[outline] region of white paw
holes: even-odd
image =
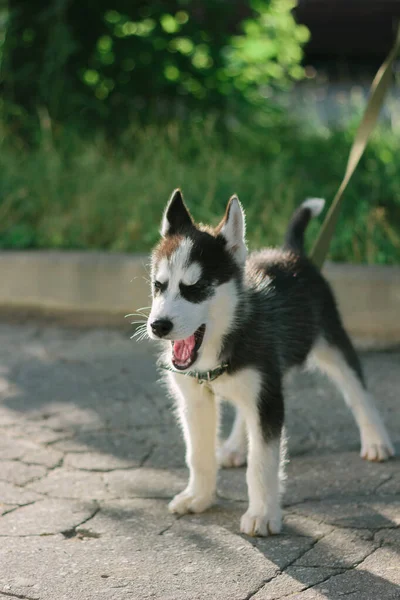
[[[258,515],[254,514],[248,510],[242,517],[240,527],[241,532],[250,536],[265,536],[277,534],[281,531],[282,523],[282,517],[280,509],[277,509],[274,514],[264,514]]]
[[[237,449],[226,443],[225,443],[217,450],[217,456],[218,464],[223,467],[227,468],[234,467],[240,467],[246,464],[247,457],[245,449]]]
[[[200,513],[204,511],[212,505],[214,501],[214,494],[205,494],[202,495],[193,493],[187,489],[174,497],[168,506],[170,512],[183,515],[189,513]]]
[[[382,462],[387,460],[395,454],[394,449],[391,443],[387,444],[377,443],[371,442],[363,443],[360,454],[363,459],[376,462]]]
[[[381,462],[386,460],[395,454],[394,448],[386,431],[383,427],[378,430],[370,428],[362,437],[362,445],[360,454],[362,458],[370,461]]]

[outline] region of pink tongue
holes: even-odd
[[[182,363],[187,362],[190,358],[194,349],[195,345],[195,337],[196,336],[192,335],[187,338],[183,340],[178,340],[174,342],[173,348],[174,358],[178,361]]]

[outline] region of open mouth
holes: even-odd
[[[196,361],[198,353],[204,338],[206,326],[203,323],[192,335],[185,339],[172,341],[172,363],[175,368],[179,370],[183,370],[187,369]]]

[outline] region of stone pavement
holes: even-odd
[[[288,386],[287,423],[290,450],[283,535],[262,539],[250,539],[239,535],[239,520],[246,507],[245,469],[223,470],[219,478],[219,504],[204,514],[178,518],[167,513],[167,501],[186,484],[182,439],[170,408],[171,403],[159,386],[149,345],[131,342],[128,335],[117,331],[65,329],[28,323],[24,325],[0,325],[0,597],[34,600],[140,600],[149,598],[163,600],[273,600],[283,598],[303,600],[337,599],[345,596],[355,600],[383,600],[400,598],[400,472],[398,459],[384,464],[367,464],[359,458],[357,431],[341,398],[327,381],[313,374],[297,374]],[[399,450],[400,430],[399,392],[400,386],[400,353],[366,353],[363,358],[370,383]],[[224,421],[225,432],[232,415],[227,410]]]

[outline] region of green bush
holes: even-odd
[[[47,121],[43,120],[40,143],[31,150],[19,139],[2,132],[0,148],[0,198],[0,247],[5,248],[29,248],[104,249],[116,251],[147,251],[157,239],[161,213],[172,190],[180,186],[195,218],[200,221],[216,223],[223,213],[227,201],[232,193],[237,192],[246,210],[250,248],[280,244],[292,211],[307,196],[325,197],[330,203],[343,175],[348,153],[354,134],[353,129],[307,134],[289,123],[276,124],[268,129],[235,124],[233,131],[221,134],[211,117],[198,122],[182,123],[176,120],[165,126],[132,126],[112,145],[99,134],[92,140],[83,139],[67,129],[52,133]],[[397,158],[400,154],[400,138],[397,132],[382,128],[377,130],[347,190],[340,221],[331,247],[331,259],[339,261],[394,264],[400,261],[400,176],[397,169]],[[316,239],[319,223],[313,223],[308,234],[308,241]]]
[[[81,129],[95,126],[114,134],[124,129],[132,114],[143,123],[150,119],[169,120],[171,115],[191,111],[207,114],[211,109],[223,114],[229,104],[240,105],[258,101],[266,95],[265,86],[284,86],[291,80],[300,78],[304,72],[301,67],[302,45],[308,40],[308,30],[294,21],[291,11],[295,4],[292,0],[253,0],[247,4],[239,0],[145,0],[99,0],[90,3],[79,0],[10,0],[2,42],[1,27],[5,13],[0,11],[0,64],[4,107],[14,127],[30,131],[30,121],[23,116],[37,116],[38,110],[45,110],[55,123],[73,123]]]
[[[173,188],[181,187],[196,219],[217,223],[231,194],[237,191],[246,209],[250,247],[281,243],[291,212],[306,196],[322,196],[331,201],[343,174],[355,128],[347,126],[336,130],[304,131],[271,101],[271,91],[303,75],[301,66],[302,48],[308,37],[307,29],[296,24],[291,13],[295,0],[231,0],[124,0],[85,2],[74,0],[9,0],[7,10],[0,8],[0,84],[2,88],[0,138],[0,248],[69,248],[147,251],[157,239],[161,212]],[[400,259],[400,178],[395,167],[400,151],[399,132],[386,127],[377,130],[349,187],[330,253],[334,260],[394,264]],[[308,240],[316,237],[319,223],[311,224]]]

